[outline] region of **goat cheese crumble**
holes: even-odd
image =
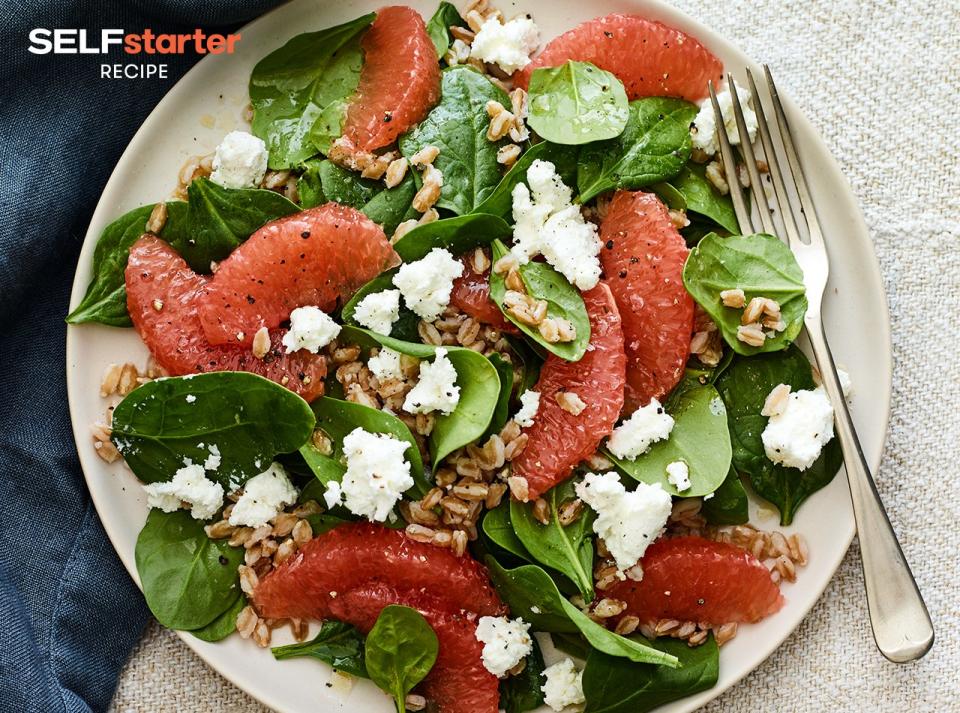
[[[401,292],[407,307],[424,320],[431,321],[437,319],[449,303],[453,280],[462,275],[464,267],[448,250],[441,248],[433,248],[423,259],[403,264],[393,278],[393,283]]]
[[[257,188],[267,171],[268,153],[265,141],[245,131],[232,131],[225,136],[216,148],[213,160],[210,180],[225,188]]]
[[[389,336],[392,330],[393,323],[399,319],[400,299],[400,290],[392,289],[369,294],[359,301],[355,308],[353,317],[361,325],[368,328],[377,333]]]
[[[343,439],[343,452],[348,466],[341,482],[329,481],[324,496],[328,507],[334,507],[342,502],[350,512],[373,521],[382,522],[386,520],[404,492],[414,485],[410,472],[410,465],[403,454],[410,445],[387,434],[373,433],[357,427]]]
[[[716,154],[719,150],[715,112],[709,97],[701,102],[699,112],[695,118],[691,130],[692,145],[710,155]],[[728,87],[717,93],[717,98],[724,120],[724,124],[731,144],[736,145],[741,142],[733,108],[732,96]],[[755,140],[758,128],[757,116],[751,105],[751,92],[735,82],[736,89],[751,143]]]
[[[242,494],[234,506],[229,519],[229,524],[236,526],[258,527],[269,522],[286,506],[293,504],[298,496],[298,490],[292,484],[283,466],[274,462],[263,472],[253,477],[244,484]]]
[[[384,347],[375,355],[370,357],[367,362],[367,367],[376,378],[382,383],[392,380],[403,380],[403,373],[401,363],[401,354],[391,349]]]
[[[689,477],[689,466],[683,461],[675,461],[670,463],[666,466],[667,478],[668,482],[675,487],[678,492],[682,492],[691,488],[692,484]]]
[[[173,478],[167,482],[154,483],[143,486],[146,493],[148,506],[169,513],[180,509],[183,502],[190,504],[191,517],[198,520],[206,520],[213,517],[222,505],[224,493],[223,486],[206,478],[203,465],[193,464],[188,461],[183,467],[177,470]]]
[[[458,375],[454,366],[447,356],[447,349],[441,347],[436,350],[434,362],[421,361],[418,383],[408,392],[402,408],[410,414],[427,413],[438,410],[445,415],[451,414],[458,404],[460,397],[460,387],[456,385]]]
[[[647,451],[653,443],[668,438],[674,426],[674,420],[665,410],[658,400],[654,398],[645,406],[637,409],[630,417],[614,429],[607,443],[607,447],[613,455],[620,459],[633,460]]]
[[[218,445],[212,444],[208,446],[209,454],[203,464],[204,469],[208,471],[216,471],[219,467],[221,463],[221,455]]]
[[[542,673],[546,680],[540,688],[544,695],[544,702],[552,709],[559,712],[568,706],[585,703],[585,698],[582,686],[582,671],[578,671],[572,659],[566,658],[544,669]]]
[[[650,544],[662,534],[672,509],[672,497],[658,484],[638,483],[634,491],[628,492],[613,471],[601,474],[587,473],[583,481],[575,485],[576,494],[598,514],[593,525],[594,532],[603,539],[608,549],[615,559],[618,570],[623,572],[637,564]]]
[[[336,323],[331,317],[316,306],[305,306],[294,309],[290,314],[290,329],[282,336],[282,342],[288,353],[303,349],[315,354],[337,337],[341,330],[341,326]]]
[[[541,393],[531,390],[525,390],[519,399],[521,404],[521,408],[517,412],[513,419],[516,423],[522,427],[529,427],[533,425],[534,419],[539,409]]]
[[[572,190],[562,182],[553,163],[536,159],[527,170],[527,184],[519,183],[512,190],[512,210],[515,221],[513,253],[521,264],[526,264],[534,255],[542,254],[548,263],[581,291],[595,287],[599,280],[601,269],[598,255],[602,247],[595,224],[585,220],[578,205],[572,204]]]
[[[532,641],[529,631],[530,624],[520,619],[511,620],[505,617],[484,616],[479,619],[475,635],[477,640],[484,644],[482,652],[482,660],[487,671],[501,678],[532,651]]]
[[[773,462],[788,467],[806,470],[818,459],[823,447],[833,438],[833,408],[823,388],[812,390],[801,390],[790,393],[780,413],[770,417],[761,436],[766,456]]]
[[[539,29],[529,17],[518,17],[504,23],[495,18],[485,21],[471,43],[470,56],[485,62],[496,64],[507,74],[512,74],[530,63],[530,56],[537,48],[540,42]]]

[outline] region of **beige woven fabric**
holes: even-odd
[[[938,641],[933,651],[919,663],[902,667],[885,662],[874,649],[869,630],[855,544],[820,602],[793,636],[748,678],[704,709],[708,711],[788,711],[799,713],[886,711],[960,711],[960,591],[955,570],[960,539],[960,499],[942,485],[955,483],[960,462],[960,368],[953,333],[960,311],[960,156],[956,137],[960,83],[960,0],[675,0],[676,4],[740,45],[750,56],[772,64],[779,80],[819,129],[850,180],[870,226],[884,276],[893,322],[894,374],[893,414],[879,485],[937,625]],[[208,668],[174,636],[153,624],[124,671],[115,700],[115,710],[189,713],[214,710],[249,713],[266,710]]]

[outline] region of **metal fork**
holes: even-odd
[[[841,445],[859,538],[869,613],[876,645],[887,659],[900,664],[921,658],[933,645],[934,632],[929,613],[888,518],[863,453],[842,392],[841,385],[822,324],[821,304],[830,268],[823,233],[786,116],[768,66],[764,65],[766,83],[776,122],[768,124],[760,94],[751,72],[746,70],[763,150],[773,183],[775,198],[789,246],[803,271],[808,307],[804,322],[824,386],[835,411],[836,433]],[[754,150],[748,139],[739,143],[750,181],[750,190],[756,221],[744,200],[734,154],[712,81],[709,89],[716,120],[726,178],[741,229],[777,235],[772,214],[774,210],[763,188]],[[749,136],[732,74],[726,76],[740,138]],[[793,195],[787,192],[787,182],[792,180]],[[780,147],[774,146],[773,135],[779,138]],[[788,171],[782,170],[784,154]]]

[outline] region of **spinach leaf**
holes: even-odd
[[[258,62],[254,68],[249,81],[249,93],[254,110],[252,133],[264,140],[269,150],[270,169],[290,168],[320,152],[326,152],[332,140],[339,136],[346,103],[357,87],[363,59],[359,38],[376,17],[373,12],[349,22],[323,30],[299,35]]]
[[[500,390],[493,416],[484,437],[500,432],[509,419],[514,377],[514,369],[512,364],[504,359],[497,352],[488,357],[496,370],[500,379]]]
[[[715,235],[705,236],[689,255],[683,270],[683,278],[686,289],[717,324],[727,344],[737,353],[747,355],[782,350],[792,344],[800,332],[807,307],[803,274],[791,250],[776,237],[764,234],[723,237]],[[737,330],[741,323],[742,309],[724,306],[720,298],[720,291],[737,288],[743,289],[748,303],[754,297],[765,297],[778,301],[786,328],[771,338],[767,338],[761,347],[751,346],[737,339]]]
[[[443,175],[443,186],[436,207],[447,209],[459,215],[470,213],[490,195],[500,180],[500,167],[497,161],[497,151],[507,140],[492,142],[486,138],[489,120],[486,110],[487,101],[495,100],[509,107],[509,99],[506,93],[473,68],[465,65],[458,65],[442,71],[441,101],[417,127],[401,137],[399,144],[402,154],[408,158],[427,145],[434,145],[441,151],[433,163]]]
[[[353,324],[359,327],[355,319],[356,306],[368,295],[386,290],[396,289],[391,281],[400,268],[394,268],[374,278],[359,289],[342,308],[341,315],[345,324]],[[398,320],[394,322],[389,336],[405,341],[412,341],[419,340],[418,329],[419,317],[401,301]]]
[[[619,470],[638,481],[650,484],[659,483],[667,493],[683,497],[701,496],[715,491],[724,480],[730,468],[731,456],[731,444],[728,430],[726,409],[716,389],[710,384],[700,385],[693,379],[693,385],[686,387],[676,398],[672,398],[666,406],[667,412],[674,418],[675,423],[668,439],[654,443],[647,452],[632,460],[619,459],[605,450],[605,455],[613,461]],[[667,479],[666,466],[676,461],[684,461],[689,468],[690,488],[680,492]]]
[[[205,627],[233,605],[240,591],[237,568],[243,561],[243,549],[229,546],[225,540],[213,540],[206,535],[203,522],[193,518],[184,510],[168,513],[153,509],[148,515],[147,520],[138,537],[135,549],[135,561],[146,601],[152,613],[161,624],[171,629],[190,630]]]
[[[295,451],[311,436],[315,419],[310,407],[302,398],[278,384],[254,374],[242,372],[215,372],[192,376],[161,379],[144,384],[129,394],[115,409],[112,424],[112,440],[128,465],[141,481],[149,483],[169,480],[187,459],[202,464],[215,446],[219,450],[222,463],[212,475],[230,493],[251,477],[265,470],[277,454]]]
[[[451,26],[465,27],[464,21],[456,7],[450,3],[442,0],[434,14],[427,23],[426,29],[436,49],[438,58],[442,59],[451,45],[451,36],[449,30]]]
[[[192,635],[201,640],[209,642],[215,642],[225,639],[237,630],[236,624],[238,616],[248,603],[238,590],[234,602],[222,613],[205,626],[191,631]]]
[[[733,449],[733,464],[738,472],[748,477],[755,492],[778,507],[781,512],[781,525],[789,525],[799,507],[810,495],[828,484],[836,474],[842,464],[842,453],[837,439],[828,442],[820,457],[807,469],[802,471],[773,463],[766,456],[761,436],[768,419],[760,414],[766,397],[775,386],[781,383],[789,385],[792,390],[814,389],[814,383],[810,363],[798,348],[791,346],[784,351],[757,355],[750,358],[736,357],[730,367],[717,379],[716,386],[727,407],[730,433]]]
[[[544,361],[544,357],[537,353],[524,339],[510,335],[505,335],[514,356],[522,362],[522,371],[517,390],[518,395],[528,390],[533,389],[539,377],[540,370]]]
[[[475,213],[435,221],[419,225],[404,235],[394,245],[394,249],[404,262],[411,262],[423,258],[434,248],[445,248],[454,255],[460,255],[474,248],[488,245],[492,240],[512,235],[512,229],[502,218],[484,213]]]
[[[539,159],[553,163],[558,174],[566,185],[573,186],[576,182],[578,148],[544,141],[536,144],[523,153],[504,176],[487,198],[474,209],[474,213],[488,213],[502,217],[510,215],[512,211],[512,191],[517,184],[526,181],[527,170],[534,161]]]
[[[583,688],[586,701],[584,713],[644,713],[665,704],[711,688],[717,683],[719,672],[719,649],[712,635],[704,644],[691,648],[683,641],[664,639],[646,643],[674,656],[679,660],[680,666],[676,668],[632,663],[622,658],[611,657],[599,651],[592,651],[588,657],[583,674]]]
[[[132,325],[126,306],[125,271],[130,247],[144,234],[146,223],[155,205],[147,205],[132,210],[110,223],[102,232],[95,247],[92,263],[93,276],[80,303],[66,318],[67,322],[73,324],[92,322],[121,327],[128,327]],[[168,202],[168,222],[158,234],[166,239],[169,228],[185,219],[186,204],[182,202]]]
[[[512,317],[504,308],[504,298],[507,290],[504,276],[490,271],[490,296],[501,309],[505,317],[531,339],[551,353],[569,361],[578,361],[583,357],[589,343],[591,330],[589,318],[580,292],[552,267],[544,262],[531,261],[519,267],[519,273],[530,296],[547,301],[547,317],[570,320],[577,332],[574,341],[553,343],[546,341],[537,329]],[[508,248],[501,242],[495,239],[492,251],[494,263],[507,254]]]
[[[511,521],[509,502],[504,501],[497,508],[487,511],[482,520],[481,529],[488,540],[501,549],[527,562],[533,562],[533,558],[516,534]]]
[[[714,492],[712,497],[703,501],[701,511],[708,523],[715,525],[732,525],[746,523],[749,519],[748,498],[743,485],[735,469],[731,467],[730,471],[722,484]]]
[[[434,427],[429,439],[432,463],[438,463],[453,451],[479,438],[487,429],[495,411],[500,388],[499,376],[492,363],[485,357],[467,348],[447,346],[447,355],[458,374],[457,385],[461,388],[459,404],[450,415],[437,415]],[[340,333],[340,339],[365,347],[382,346],[421,359],[433,359],[437,348],[429,345],[407,342],[377,334],[369,330],[346,325]]]
[[[691,148],[689,125],[699,109],[693,104],[677,99],[651,97],[630,102],[630,115],[623,133],[615,138],[586,145],[581,149],[578,161],[577,183],[580,193],[580,201],[585,203],[601,193],[618,188],[631,189],[641,188],[670,178],[678,174],[689,159]]]
[[[305,165],[305,170],[298,182],[298,186],[307,192],[301,192],[301,207],[306,208],[332,201],[358,209],[374,222],[380,224],[387,235],[392,234],[403,220],[420,215],[410,207],[417,188],[412,173],[408,173],[400,184],[390,189],[385,188],[383,182],[364,178],[327,160],[310,160]]]
[[[416,442],[407,426],[398,418],[384,411],[348,401],[335,399],[324,396],[310,404],[316,418],[316,424],[331,440],[333,451],[330,455],[320,452],[310,441],[300,448],[300,452],[318,479],[325,484],[332,480],[341,481],[346,469],[342,447],[343,439],[358,426],[369,432],[386,434],[409,444],[403,454],[411,467],[410,472],[415,484],[410,492],[419,497],[425,495],[430,486],[425,476],[422,460]]]
[[[499,594],[510,607],[512,615],[528,621],[536,631],[567,633],[581,632],[594,648],[614,656],[627,658],[632,661],[677,666],[677,656],[659,651],[643,641],[636,641],[617,635],[598,624],[560,595],[556,585],[546,572],[536,565],[524,565],[511,570],[504,569],[492,557],[487,557],[486,561],[491,574],[491,578]]]
[[[669,182],[655,184],[652,188],[670,207],[688,211],[708,218],[732,234],[740,234],[739,224],[729,195],[721,195],[705,177],[705,166],[690,162]]]
[[[586,601],[594,598],[593,577],[593,553],[592,510],[587,509],[574,523],[564,526],[560,523],[559,516],[560,508],[563,503],[576,497],[572,480],[566,480],[543,495],[550,507],[550,522],[546,525],[541,524],[533,515],[532,504],[526,504],[510,499],[510,521],[516,535],[536,562],[562,573],[575,583]]]
[[[525,665],[521,673],[501,680],[500,685],[500,699],[499,708],[507,713],[523,713],[540,707],[544,702],[544,696],[541,687],[542,682],[541,677],[545,667],[541,649],[535,637],[531,636],[532,650],[525,660]]]
[[[219,261],[225,258],[254,232],[268,222],[300,211],[299,207],[283,196],[273,191],[262,189],[232,189],[224,188],[203,177],[193,180],[188,189],[188,211],[186,228],[169,242],[196,272],[210,272],[210,261]]]
[[[628,99],[623,84],[616,76],[588,62],[568,60],[561,66],[534,69],[529,84],[529,115],[527,123],[540,137],[558,144],[575,145],[615,138],[623,132],[629,117]]]
[[[326,620],[322,625],[317,635],[312,640],[270,649],[275,659],[280,660],[306,656],[317,659],[331,666],[336,670],[345,672],[358,677],[368,678],[364,655],[364,637],[356,628],[348,624],[333,620]]]
[[[423,616],[412,608],[391,604],[382,610],[366,639],[365,648],[365,663],[370,679],[386,692],[394,697],[398,713],[405,713],[405,697],[430,671],[436,660],[438,649],[438,639],[432,628]]]
[[[555,633],[550,635],[554,647],[568,655],[585,661],[592,649],[590,645],[581,634]]]

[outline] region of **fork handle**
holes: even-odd
[[[843,395],[840,382],[821,322],[808,313],[807,330],[824,386],[834,407],[836,434],[841,444],[859,540],[868,607],[875,642],[881,653],[892,662],[904,663],[918,659],[929,651],[934,641],[934,629],[926,606],[888,517],[865,459]]]

